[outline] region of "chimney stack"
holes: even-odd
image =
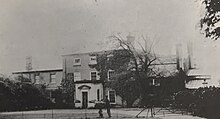
[[[135,37],[130,35],[130,33],[127,37],[127,42],[133,46],[134,46],[134,43]]]
[[[176,47],[176,60],[177,66],[177,70],[180,70],[180,68],[183,68],[182,55],[182,44],[177,44]]]
[[[192,46],[192,42],[188,42],[187,46],[188,58],[188,64],[189,62],[188,66],[189,64],[189,69],[191,69],[195,68],[193,65],[193,55]]]
[[[26,57],[26,70],[29,70],[27,71],[32,70],[32,57],[28,56],[30,57]]]

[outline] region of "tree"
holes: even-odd
[[[43,95],[38,89],[36,86],[30,83],[23,82],[19,82],[12,80],[11,80],[8,78],[6,78],[0,77],[0,102],[1,108],[0,106],[0,111],[15,111],[22,110],[41,109],[45,109],[50,108],[51,104],[50,100]]]
[[[31,83],[31,80],[30,79],[25,77],[21,75],[20,75],[16,77],[15,76],[15,80],[16,80],[23,83],[23,82],[30,83]]]
[[[99,72],[100,78],[102,82],[103,86],[104,89],[109,88],[110,88],[114,89],[117,93],[117,95],[121,96],[122,100],[122,102],[126,101],[128,107],[131,107],[134,101],[138,98],[139,94],[138,90],[138,86],[137,86],[135,81],[131,80],[130,80],[133,75],[133,73],[132,72],[128,70],[130,61],[130,56],[125,50],[121,49],[122,50],[115,50],[109,51],[102,53],[97,54],[97,64],[95,65],[91,65],[91,67],[96,68]],[[108,72],[109,70],[113,70],[115,75],[111,76],[110,79],[112,81],[108,81]],[[106,91],[103,91],[103,95],[106,95],[105,92]]]
[[[69,79],[63,79],[61,83],[61,87],[63,99],[65,100],[65,103],[69,104],[71,107],[71,105],[74,106],[74,92],[75,90],[74,81],[75,80],[71,79],[67,78]]]
[[[217,40],[220,36],[220,28],[219,24],[220,18],[220,0],[202,0],[202,2],[205,6],[205,15],[201,18],[200,22],[200,26],[201,30],[204,30],[205,36],[206,37],[207,37]]]
[[[115,35],[111,37],[118,42],[118,46],[124,50],[130,55],[131,59],[130,69],[133,73],[134,71],[134,78],[137,82],[139,89],[141,101],[141,105],[144,106],[148,106],[147,101],[151,92],[149,92],[150,90],[149,91],[150,85],[149,87],[150,81],[150,80],[152,77],[156,77],[155,78],[161,74],[155,70],[155,66],[153,65],[156,61],[158,59],[156,55],[153,50],[153,44],[150,45],[150,47],[145,46],[145,47],[139,43],[140,50],[137,49],[134,44],[132,40],[133,39],[124,40],[120,35],[118,36]],[[147,42],[147,39],[146,38],[142,36],[142,40],[144,40],[144,42]],[[149,40],[148,42],[149,43]]]
[[[125,100],[127,105],[127,107],[132,107],[135,100],[140,96],[138,85],[136,81],[132,79],[133,75],[132,72],[128,72],[124,74],[122,74],[115,79],[115,81],[110,82],[109,81],[108,86],[113,88],[122,99],[122,100],[123,105]]]
[[[111,52],[107,52],[100,56],[99,55],[97,66],[96,64],[96,68],[100,73],[100,78],[104,81],[104,85],[109,83],[105,83],[107,77],[107,73],[109,69],[111,69],[115,71],[117,79],[114,88],[119,91],[119,93],[122,97],[126,99],[125,95],[129,95],[128,92],[131,95],[136,94],[134,97],[139,94],[141,98],[141,103],[144,107],[145,106],[147,105],[146,101],[149,94],[150,93],[148,89],[149,87],[150,78],[159,76],[159,72],[158,74],[155,69],[153,64],[157,59],[157,57],[153,50],[153,44],[151,44],[149,48],[143,47],[139,42],[140,49],[137,49],[133,43],[134,37],[130,36],[129,35],[130,39],[126,40],[119,35],[114,35],[109,37],[113,42],[117,49],[115,49]],[[131,90],[136,92],[135,93],[126,91],[129,88],[138,88],[139,89]],[[142,39],[146,42],[146,40],[142,35]],[[131,83],[130,79],[134,79],[133,80],[134,83]],[[130,85],[132,84],[132,87],[128,86]],[[132,75],[129,74],[132,72]],[[125,84],[123,85],[120,84]]]

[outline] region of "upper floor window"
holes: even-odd
[[[74,72],[74,81],[78,81],[81,80],[81,73],[79,72]]]
[[[108,56],[107,54],[107,60],[109,61],[110,58],[113,57],[113,54],[109,54]]]
[[[97,64],[97,60],[96,56],[90,56],[90,63],[88,64]]]
[[[97,73],[98,72],[95,71],[91,72],[90,77],[91,75],[91,80],[97,80]]]
[[[81,65],[81,59],[79,58],[75,58],[74,61],[74,65]]]
[[[66,75],[68,76],[66,76],[68,80],[74,80],[74,73],[67,73]]]
[[[115,75],[115,71],[113,70],[109,70],[108,73],[108,80],[113,80],[113,78]]]
[[[50,83],[56,83],[56,73],[51,73],[50,76]]]
[[[41,74],[37,73],[34,75],[35,83],[35,84],[39,84],[40,82],[40,75]]]

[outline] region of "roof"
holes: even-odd
[[[187,76],[191,79],[194,80],[198,80],[211,79],[211,75],[209,75],[205,74],[202,70],[198,69],[191,69],[187,72]]]
[[[91,54],[100,53],[109,52],[110,50],[106,51],[99,51],[85,52],[79,52],[67,54],[61,55],[62,56],[67,56],[78,55],[87,54]]]
[[[16,74],[29,73],[43,72],[56,72],[63,71],[63,69],[61,68],[57,68],[55,69],[40,69],[32,70],[18,71],[12,72],[12,74]]]

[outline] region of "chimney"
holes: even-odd
[[[183,68],[182,64],[183,66],[182,62],[183,64],[182,59],[182,44],[177,44],[176,47],[176,60],[177,66],[177,70],[180,70],[180,68]]]
[[[30,57],[26,57],[26,70],[32,70],[32,57],[28,56]]]
[[[192,46],[192,42],[188,42],[187,45],[188,59],[188,64],[189,62],[188,66],[189,64],[189,69],[196,68],[194,67],[193,66],[193,55]]]
[[[127,37],[127,42],[133,46],[134,46],[134,43],[135,37],[130,35],[130,33]]]

